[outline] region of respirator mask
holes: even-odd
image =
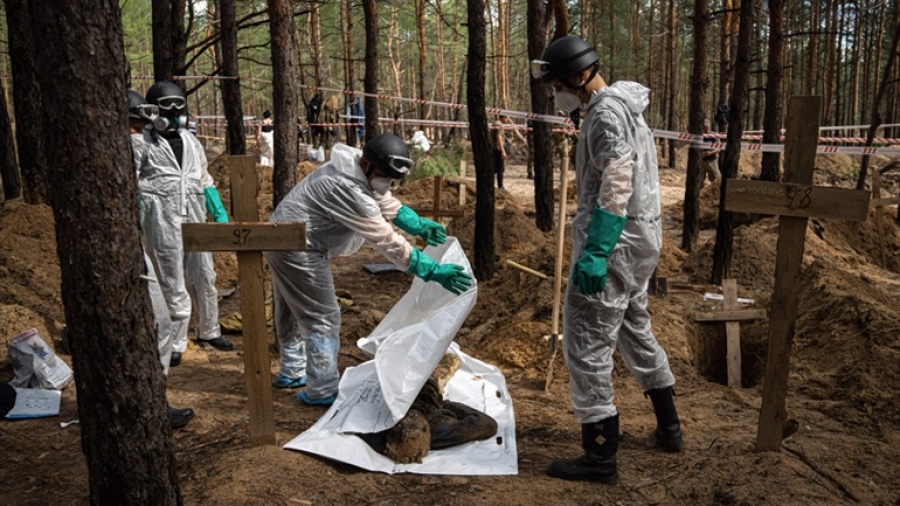
[[[376,177],[371,180],[370,184],[374,192],[381,195],[385,194],[389,191],[394,180],[388,177]]]
[[[186,102],[184,97],[176,96],[167,96],[159,99],[156,105],[159,110],[159,116],[152,121],[155,129],[160,132],[167,132],[176,131],[180,128],[185,128],[188,122],[185,114],[186,110]]]

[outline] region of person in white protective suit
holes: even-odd
[[[212,254],[208,252],[184,253],[181,232],[181,223],[204,223],[208,210],[216,222],[228,222],[228,217],[208,170],[206,156],[198,140],[184,128],[186,121],[186,103],[182,89],[171,82],[161,81],[151,86],[147,93],[147,102],[159,108],[159,115],[143,133],[145,148],[138,167],[142,228],[145,246],[155,268],[156,275],[165,296],[171,319],[175,328],[171,366],[178,365],[187,346],[187,333],[193,310],[196,317],[196,334],[198,341],[220,350],[233,350],[233,344],[222,337],[218,319],[218,303]]]
[[[158,343],[158,348],[164,376],[168,376],[172,350],[174,328],[168,312],[164,295],[161,288],[154,275],[155,270],[146,251],[143,247],[145,266],[148,279],[148,288],[151,300]],[[158,107],[146,103],[143,96],[132,90],[128,90],[129,129],[131,138],[134,167],[136,171],[143,156],[146,148],[143,133],[145,129],[158,115]],[[167,404],[167,412],[170,425],[173,429],[185,426],[196,415],[191,408],[173,408]]]
[[[456,264],[439,264],[409,243],[391,224],[434,245],[445,242],[446,232],[442,225],[421,217],[390,194],[392,181],[405,176],[413,165],[407,145],[397,136],[385,134],[374,137],[361,150],[338,143],[333,146],[330,160],[306,177],[279,203],[271,217],[271,222],[305,222],[307,229],[307,249],[303,251],[272,251],[264,252],[272,273],[275,325],[280,347],[280,370],[272,385],[278,388],[296,388],[306,385],[306,390],[298,393],[297,398],[305,404],[330,406],[336,398],[339,379],[338,356],[341,319],[330,266],[332,257],[353,254],[367,241],[398,268],[428,281],[438,282],[449,291],[459,295],[471,287],[471,277]]]
[[[564,352],[570,375],[570,393],[576,419],[582,424],[583,456],[574,459],[553,461],[547,473],[563,479],[614,483],[617,479],[616,457],[619,434],[619,415],[613,402],[613,353],[618,347],[625,363],[652,402],[658,423],[653,441],[664,450],[674,452],[682,450],[683,438],[673,396],[674,378],[665,353],[652,333],[648,305],[647,284],[658,262],[662,241],[657,157],[652,135],[641,114],[649,104],[649,89],[635,82],[618,82],[608,87],[598,72],[599,57],[590,45],[578,37],[563,37],[550,44],[540,60],[532,61],[532,75],[554,85],[556,108],[568,113],[582,106],[585,112],[576,153],[578,210],[573,222],[573,249],[564,310]]]
[[[274,126],[270,111],[266,110],[263,114],[263,119],[260,123],[257,130],[256,139],[260,152],[260,157],[259,164],[268,167],[274,167]]]

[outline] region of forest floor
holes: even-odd
[[[541,339],[551,328],[552,283],[505,266],[510,259],[552,276],[554,270],[555,234],[540,232],[533,224],[532,182],[524,177],[524,167],[513,166],[506,172],[507,191],[497,192],[496,234],[497,272],[493,279],[479,284],[479,300],[456,338],[463,351],[502,370],[515,408],[519,472],[518,476],[464,477],[379,474],[280,447],[312,425],[326,409],[301,405],[290,390],[273,390],[278,446],[250,448],[240,334],[228,335],[237,345],[233,353],[201,348],[192,341],[181,365],[171,370],[167,395],[173,406],[194,408],[198,415],[187,427],[173,433],[184,503],[210,505],[596,505],[669,504],[673,505],[840,504],[900,505],[900,303],[900,228],[893,218],[897,208],[886,209],[887,266],[880,266],[874,212],[864,224],[810,220],[799,290],[799,314],[791,360],[787,406],[789,416],[799,422],[799,431],[786,439],[782,453],[758,453],[753,450],[761,398],[768,320],[742,325],[743,389],[726,388],[723,330],[693,321],[693,312],[716,307],[699,292],[674,290],[650,301],[654,332],[666,350],[678,382],[676,401],[685,435],[684,452],[663,454],[648,444],[655,420],[650,404],[618,357],[614,375],[624,437],[619,452],[620,481],[617,486],[567,482],[549,478],[544,471],[552,459],[580,455],[580,429],[570,410],[567,370],[559,357],[550,391],[543,390],[549,362],[548,344]],[[64,321],[52,213],[47,207],[8,202],[0,213],[0,337],[7,338],[34,326],[65,360],[72,364],[59,339]],[[80,425],[60,429],[60,423],[77,418],[75,388],[64,389],[60,417],[0,423],[0,505],[87,505],[87,469],[80,445]],[[341,369],[364,361],[354,342],[369,333],[406,291],[411,280],[406,274],[369,275],[362,266],[385,261],[367,246],[356,255],[333,261],[336,289],[348,292],[354,303],[343,314]],[[678,168],[661,167],[665,242],[658,272],[670,283],[705,285],[710,272],[719,189],[708,185],[702,192],[702,234],[699,248],[689,255],[679,250],[684,172],[683,160]],[[773,286],[778,220],[745,216],[735,231],[733,273],[739,284],[739,296],[755,299],[754,307],[768,309]],[[851,188],[856,160],[838,155],[818,158],[817,183]],[[465,215],[448,226],[471,256],[474,230],[474,186],[470,187]],[[218,285],[221,290],[237,285],[237,264],[232,254],[216,254]],[[423,181],[395,191],[407,204],[430,206],[431,182]],[[217,163],[210,168],[227,204],[227,172]],[[741,178],[758,172],[759,157],[744,153]],[[219,302],[223,317],[239,310],[239,292]],[[0,382],[13,377],[5,346],[0,351]],[[261,198],[261,214],[271,213],[271,183],[266,183]],[[718,351],[720,360],[702,359],[699,349]],[[445,202],[456,202],[456,189],[445,188]],[[892,195],[898,192],[896,177],[885,179]],[[274,343],[270,356],[273,373],[278,368]]]

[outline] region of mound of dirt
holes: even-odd
[[[0,304],[24,306],[48,321],[64,321],[60,287],[61,277],[56,246],[54,217],[51,209],[44,205],[30,205],[20,201],[7,202],[0,213],[0,288]],[[26,329],[8,329],[3,326],[0,330],[5,334],[16,334]]]
[[[749,289],[770,291],[774,286],[775,254],[776,250],[778,223],[777,218],[768,218],[750,226],[737,227],[734,231],[733,253],[730,277],[738,280],[738,284]],[[715,237],[712,237],[696,251],[689,255],[683,266],[683,270],[690,275],[692,282],[702,284],[707,282],[711,274]]]
[[[797,390],[813,398],[827,402],[823,411],[846,424],[869,425],[873,420],[877,431],[885,424],[900,425],[900,392],[896,387],[900,378],[900,308],[895,297],[900,289],[900,276],[885,275],[884,271],[871,266],[850,270],[838,259],[822,257],[805,270],[800,279],[800,302],[794,350],[796,368],[791,383]]]

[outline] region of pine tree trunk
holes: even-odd
[[[223,106],[227,124],[227,142],[229,153],[233,155],[239,155],[246,153],[246,144],[244,131],[241,90],[241,81],[237,79],[225,79],[220,82]],[[237,26],[235,16],[235,0],[219,0],[219,14],[221,26],[221,44],[222,76],[228,76],[239,77],[239,69],[237,57]]]
[[[765,96],[765,115],[764,122],[763,143],[772,144],[781,144],[780,133],[782,122],[782,90],[784,70],[783,61],[784,44],[783,29],[783,18],[784,0],[769,0],[769,27],[767,78]],[[780,153],[764,152],[762,156],[761,171],[761,179],[765,181],[780,181]]]
[[[379,36],[377,21],[377,6],[375,0],[363,0],[362,3],[364,12],[366,33],[365,62],[364,87],[365,92],[371,94],[378,94],[378,52]],[[369,140],[377,134],[378,104],[376,97],[366,95],[364,104],[365,116],[365,140]]]
[[[174,51],[172,46],[173,40],[171,35],[174,31],[172,24],[172,0],[152,0],[152,8],[151,15],[152,21],[154,81],[172,81],[175,74]]]
[[[3,194],[4,199],[11,199],[19,197],[22,191],[21,180],[16,160],[15,147],[6,98],[5,86],[0,81],[0,182],[2,182]]]
[[[554,177],[553,158],[553,145],[550,123],[536,121],[531,123],[533,130],[530,144],[533,148],[533,157],[535,213],[536,226],[543,231],[552,231],[555,225],[554,214],[553,181]],[[527,12],[528,55],[530,60],[540,59],[546,46],[545,31],[545,16],[549,16],[550,12],[545,10],[542,0],[528,0]],[[530,76],[531,104],[531,111],[538,114],[551,114],[552,99],[549,86]]]
[[[341,21],[340,26],[343,45],[344,69],[344,75],[345,89],[351,91],[355,90],[355,84],[353,59],[353,40],[352,33],[353,25],[352,6],[347,2],[340,2],[340,13]],[[352,146],[357,146],[358,142],[357,127],[353,126],[346,126],[346,135],[347,143]],[[345,94],[345,110],[350,112],[350,106],[355,100],[355,96],[351,94]],[[358,122],[359,118],[348,118],[346,118],[346,123],[353,123]]]
[[[309,2],[310,7],[309,12],[310,38],[310,48],[312,52],[315,86],[320,87],[323,85],[323,80],[321,56],[321,44],[319,6],[319,2]],[[325,97],[323,92],[323,99]]]
[[[30,4],[31,28],[43,37],[35,49],[38,78],[47,120],[47,154],[50,180],[66,182],[49,187],[49,197],[54,211],[57,245],[62,277],[62,295],[75,374],[82,445],[88,466],[91,504],[142,505],[181,505],[172,440],[165,408],[165,386],[153,326],[147,282],[141,279],[144,269],[138,226],[137,187],[126,126],[127,120],[123,34],[117,1],[44,0]],[[73,129],[73,118],[90,127]]]
[[[808,55],[809,59],[807,81],[807,95],[816,95],[818,90],[818,46],[819,40],[818,36],[819,26],[819,16],[820,2],[814,0],[810,5],[809,30],[810,31],[808,47],[809,51]]]
[[[709,16],[708,0],[695,0],[693,15],[693,40],[691,89],[689,111],[689,133],[701,134],[707,117],[706,106],[706,95],[709,82],[707,72],[707,47]],[[684,214],[681,249],[691,253],[697,246],[700,228],[699,217],[699,199],[703,178],[701,167],[703,151],[696,149],[689,149],[683,213]]]
[[[418,36],[418,48],[419,52],[418,59],[418,69],[417,98],[424,100],[427,98],[425,92],[426,66],[426,45],[425,22],[425,0],[417,0],[416,5],[416,25]],[[426,118],[426,105],[420,102],[418,109],[419,118],[422,119]]]
[[[479,281],[487,281],[493,278],[495,268],[494,219],[495,215],[494,188],[494,168],[490,136],[486,111],[485,86],[486,48],[485,5],[484,0],[467,0],[468,40],[467,102],[473,155],[476,173],[476,207],[474,249],[474,274]]]
[[[4,0],[6,9],[8,32],[8,45],[13,78],[13,97],[16,126],[15,134],[24,200],[32,204],[47,202],[47,160],[45,146],[45,124],[41,99],[41,92],[37,77],[35,52],[36,46],[32,32],[29,6],[35,0]]]
[[[753,1],[743,0],[740,10],[739,33],[737,49],[735,56],[735,77],[729,106],[731,116],[728,126],[728,134],[722,169],[720,201],[716,239],[713,256],[713,268],[711,282],[717,285],[730,275],[730,271],[733,247],[733,228],[732,213],[724,210],[726,180],[737,176],[741,152],[741,139],[743,132],[743,113],[747,103],[750,65],[750,40],[753,18]]]
[[[296,77],[298,56],[293,21],[291,0],[267,0],[268,7],[272,54],[273,94],[274,158],[273,183],[273,208],[290,192],[296,183],[297,174],[296,167],[298,162],[297,91]]]
[[[668,93],[667,100],[667,128],[671,131],[675,131],[676,127],[676,103],[677,81],[677,38],[675,32],[677,28],[676,21],[675,0],[669,0],[668,25],[668,45],[668,80],[667,89]],[[671,168],[676,168],[676,146],[675,141],[670,139],[668,153],[669,164]]]
[[[861,0],[854,0],[854,11],[856,15],[854,27],[853,46],[853,52],[850,81],[850,92],[848,108],[848,124],[856,124],[860,121],[859,110],[859,92],[861,49],[863,45],[862,35],[863,27],[861,4]]]

